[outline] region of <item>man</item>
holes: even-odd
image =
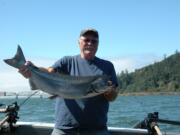
[[[101,75],[105,74],[110,76],[109,85],[109,91],[101,95],[89,98],[73,100],[71,99],[65,99],[58,97],[56,98],[55,115],[55,127],[51,135],[108,135],[107,126],[106,124],[107,120],[107,116],[109,105],[109,101],[114,101],[117,96],[118,92],[115,88],[118,86],[117,79],[114,68],[113,64],[110,62],[99,58],[95,56],[98,48],[99,40],[99,36],[98,32],[94,29],[86,29],[81,31],[80,35],[79,40],[80,55],[70,56],[66,56],[57,61],[53,66],[46,69],[41,67],[42,70],[52,73],[53,72],[62,73],[74,76],[88,76]],[[30,71],[24,66],[18,71],[27,78],[31,76]],[[26,64],[31,64],[30,62]]]

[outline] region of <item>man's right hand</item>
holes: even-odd
[[[20,67],[18,72],[24,76],[26,78],[30,78],[31,76],[31,72],[28,68],[29,65],[33,65],[32,62],[28,61],[26,61],[26,63],[22,66]]]

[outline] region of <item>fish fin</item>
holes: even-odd
[[[24,65],[26,61],[24,55],[20,46],[18,45],[17,51],[14,57],[10,59],[5,59],[4,62],[11,66],[16,67],[14,68],[19,68],[23,65]]]
[[[31,90],[35,90],[39,89],[34,83],[31,79],[30,77],[29,79],[29,83]]]

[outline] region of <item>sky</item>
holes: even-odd
[[[28,82],[17,71],[17,70],[5,64],[2,59],[4,59],[13,57],[19,44],[22,48],[26,59],[32,61],[35,65],[48,67],[63,56],[79,54],[78,39],[81,30],[85,28],[94,28],[98,30],[100,38],[99,46],[97,56],[104,59],[110,60],[114,65],[117,73],[119,73],[123,70],[127,70],[130,72],[158,61],[162,60],[165,55],[169,56],[180,50],[180,0],[0,0],[0,91],[18,91],[29,90]]]

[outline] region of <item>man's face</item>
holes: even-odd
[[[81,57],[86,59],[89,60],[93,59],[95,55],[98,48],[98,42],[99,42],[97,38],[92,35],[88,34],[90,35],[81,36],[79,39],[79,45],[81,53]]]

